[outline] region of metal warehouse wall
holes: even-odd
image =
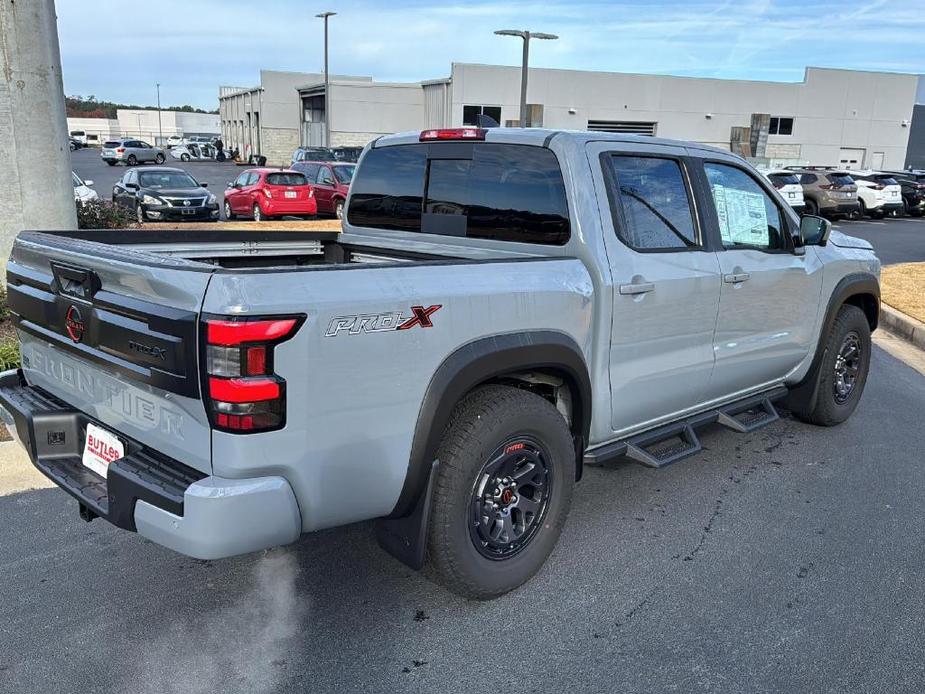
[[[911,119],[918,77],[913,75],[816,68],[807,68],[804,82],[790,83],[711,79],[547,69],[530,69],[528,103],[544,105],[544,127],[586,130],[589,120],[656,122],[658,136],[691,140],[728,148],[732,126],[750,126],[752,112],[794,118],[792,136],[769,135],[767,156],[823,164],[838,164],[841,148],[865,149],[865,165],[882,152],[884,168],[903,166],[910,129],[902,123]],[[463,105],[490,105],[502,107],[502,121],[519,117],[520,68],[488,65],[452,64],[452,109],[447,125],[462,125]]]
[[[914,107],[914,112],[910,129],[909,143],[905,163],[905,168],[925,169],[925,104],[919,104]]]

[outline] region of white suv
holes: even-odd
[[[858,188],[859,216],[862,217],[866,215],[878,219],[890,214],[895,216],[901,214],[903,205],[901,186],[897,181],[888,174],[867,170],[869,171],[849,171]]]
[[[788,204],[798,212],[802,212],[805,207],[805,203],[803,193],[803,188],[801,184],[799,175],[791,171],[784,169],[773,169],[771,170],[761,170],[761,172],[773,185]]]

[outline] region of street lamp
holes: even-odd
[[[159,141],[158,145],[162,147],[164,143],[163,139],[161,117],[161,108],[159,86],[160,88],[160,83],[156,83],[157,93],[157,101],[158,119],[159,137]]]
[[[545,33],[515,30],[498,30],[493,33],[503,36],[513,36],[523,38],[523,50],[520,106],[520,127],[526,127],[527,109],[527,93],[529,50],[529,43],[531,38],[549,40],[555,40],[559,38],[557,35]]]
[[[331,11],[324,11],[314,16],[324,20],[324,73],[325,95],[325,146],[330,147],[330,131],[331,103],[329,85],[328,46],[328,18],[337,14]]]

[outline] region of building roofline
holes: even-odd
[[[749,79],[688,75],[678,75],[663,73],[646,73],[592,70],[583,70],[564,68],[531,67],[530,72],[539,71],[579,74],[611,75],[629,77],[639,77],[694,80],[706,80],[724,82],[752,83],[770,85],[783,85],[806,84],[809,71],[821,71],[851,73],[862,73],[880,75],[894,75],[918,78],[918,73],[910,73],[858,69],[811,66],[805,66],[802,80],[792,81]],[[457,67],[501,68],[521,71],[521,65],[503,65],[483,63],[465,63],[453,62],[451,66],[452,71]]]

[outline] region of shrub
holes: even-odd
[[[108,201],[98,200],[76,203],[78,227],[82,229],[114,229],[133,228],[137,226],[133,212]]]
[[[4,371],[10,369],[20,367],[20,357],[18,339],[14,336],[0,339],[0,371]]]

